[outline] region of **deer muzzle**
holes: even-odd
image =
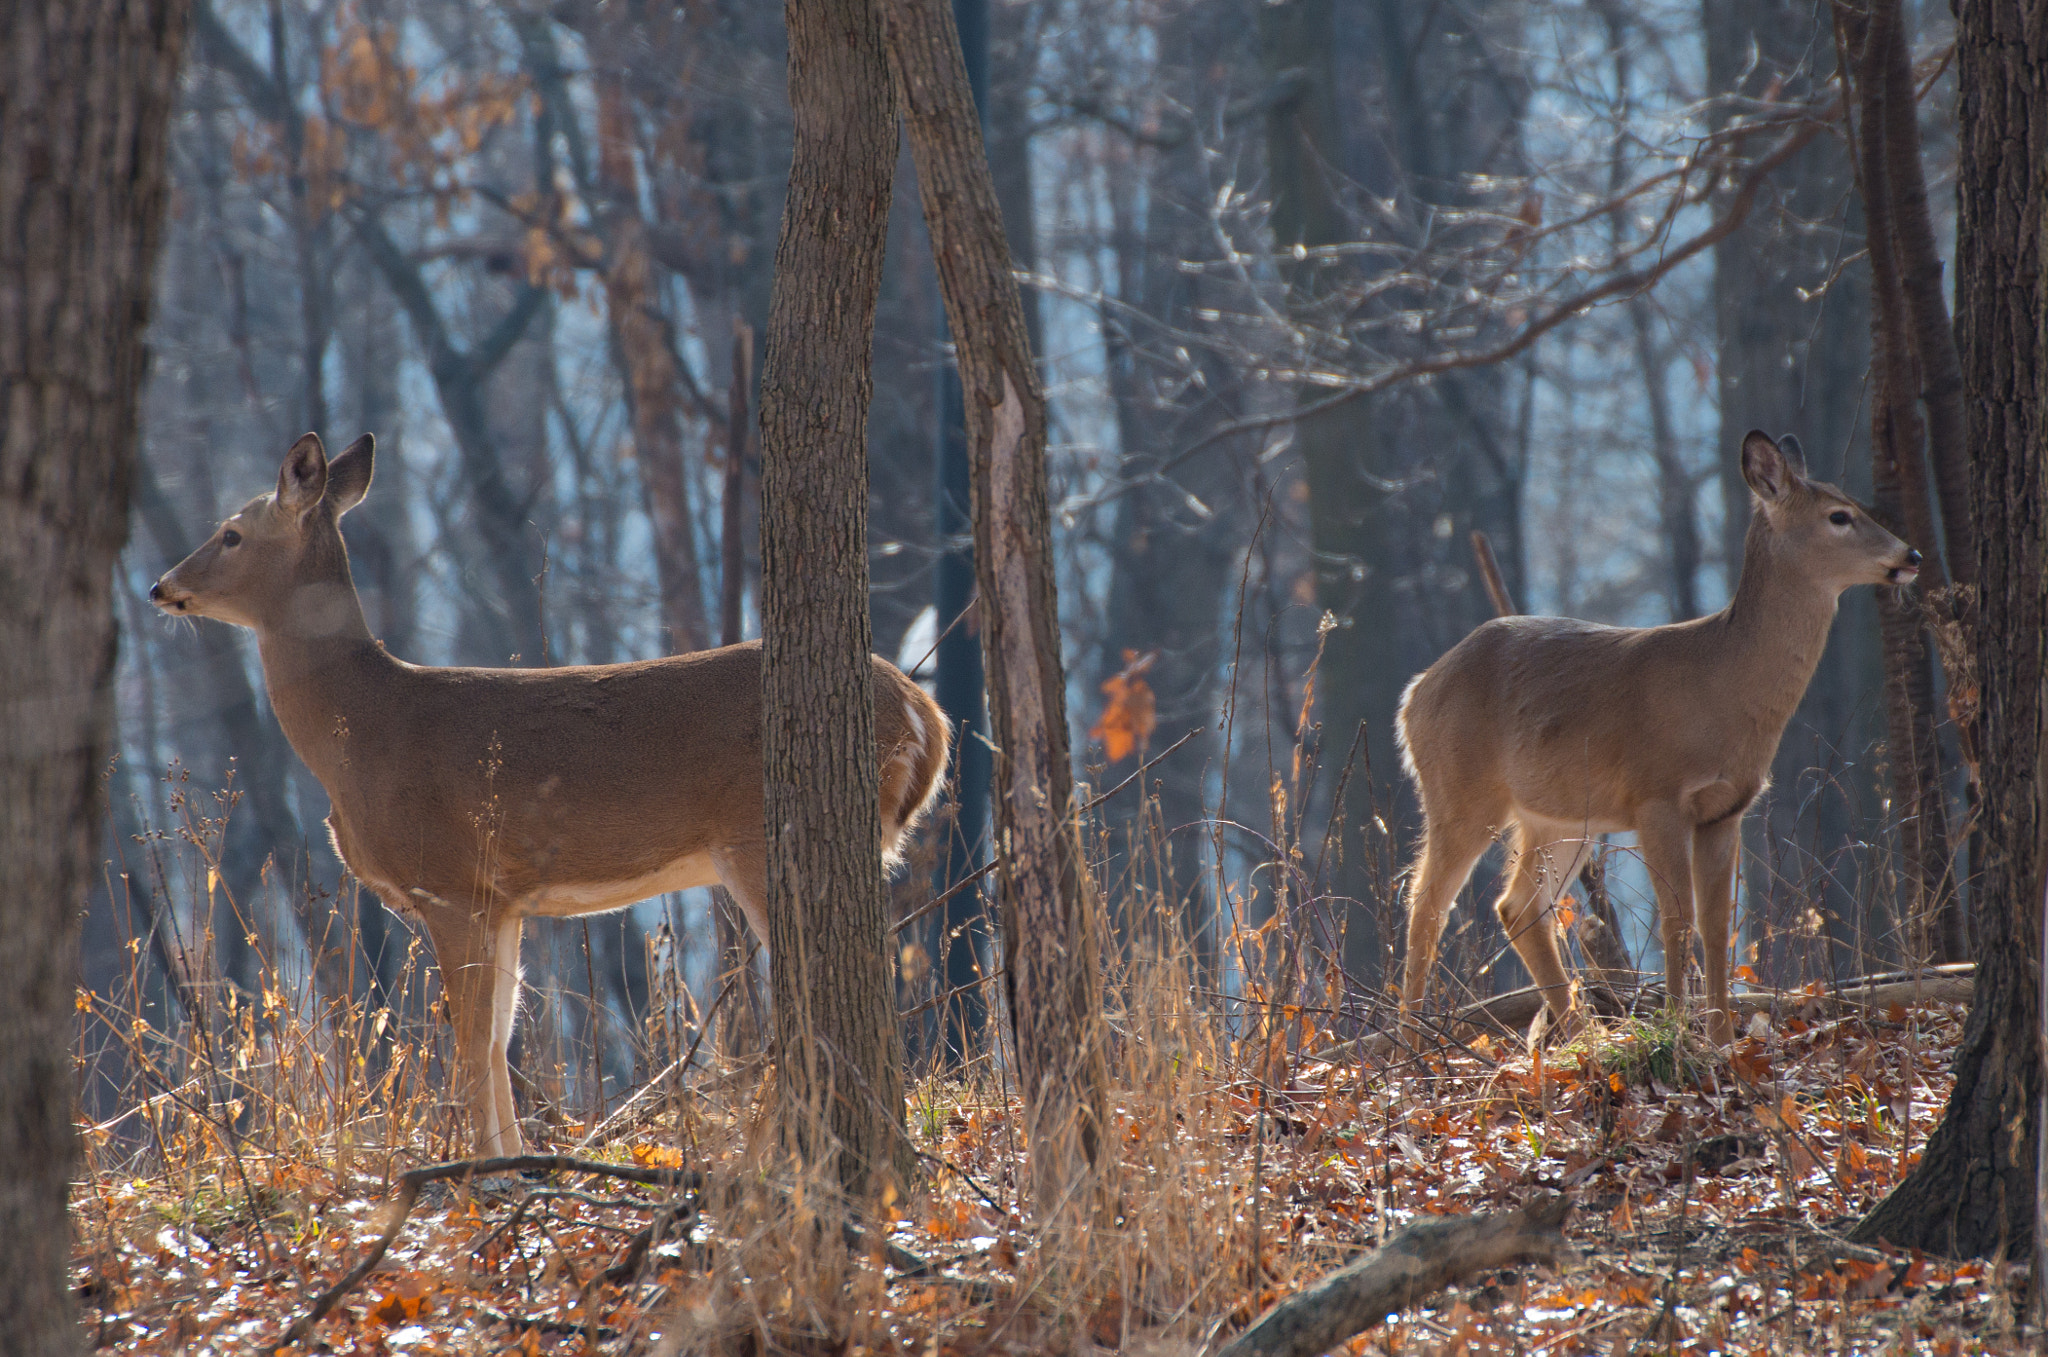
[[[166,579],[160,579],[152,585],[148,595],[151,602],[167,612],[182,613],[188,609],[191,595],[174,587],[166,588]]]

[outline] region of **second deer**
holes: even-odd
[[[1497,618],[1478,627],[1409,685],[1400,704],[1397,736],[1423,805],[1426,837],[1413,879],[1401,1010],[1409,1019],[1423,999],[1449,908],[1493,838],[1508,834],[1508,879],[1495,907],[1512,944],[1543,993],[1550,1025],[1575,1019],[1573,991],[1559,950],[1553,907],[1601,833],[1634,831],[1658,901],[1669,1000],[1682,1005],[1695,921],[1703,944],[1707,1031],[1720,1044],[1733,1039],[1728,976],[1732,890],[1742,815],[1766,785],[1778,743],[1820,660],[1842,591],[1860,584],[1905,586],[1916,578],[1921,557],[1833,486],[1808,479],[1796,441],[1751,431],[1742,441],[1741,468],[1754,500],[1738,588],[1727,607],[1708,617],[1645,629],[1525,615]]]
[[[370,488],[374,443],[367,434],[330,462],[317,436],[305,435],[287,453],[274,492],[252,499],[150,590],[162,610],[238,624],[256,632],[270,702],[290,742],[330,795],[329,827],[342,862],[389,907],[422,920],[431,940],[454,1028],[458,1073],[480,1155],[513,1155],[522,1149],[506,1055],[517,1003],[522,919],[611,911],[667,891],[723,882],[764,942],[767,938],[761,738],[761,651],[757,642],[636,663],[541,669],[431,668],[401,662],[372,637],[352,582],[339,520]],[[949,727],[936,703],[894,665],[873,659],[882,859],[892,861],[905,834],[934,799],[948,755]]]

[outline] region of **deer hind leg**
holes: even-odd
[[[489,1153],[513,1155],[524,1153],[523,1136],[519,1127],[516,1103],[510,1077],[509,1046],[514,1028],[523,979],[520,954],[523,925],[520,917],[514,916],[503,919],[495,934],[490,1041],[488,1067],[491,1073],[499,1147]]]
[[[1493,828],[1483,817],[1430,813],[1427,808],[1424,843],[1410,890],[1406,957],[1400,1008],[1404,1018],[1421,1005],[1435,961],[1450,907],[1493,838]]]
[[[746,918],[760,946],[765,949],[769,944],[764,852],[758,848],[732,848],[713,851],[712,860],[719,878]]]
[[[1496,912],[1512,946],[1544,994],[1545,1006],[1553,1023],[1570,1019],[1575,1001],[1559,943],[1556,906],[1567,885],[1577,875],[1591,849],[1590,837],[1580,829],[1524,819],[1516,825],[1510,843],[1510,878],[1496,904]]]
[[[443,905],[425,914],[441,977],[455,1041],[455,1078],[458,1095],[471,1115],[474,1152],[481,1156],[519,1154],[524,1147],[513,1111],[505,1046],[495,1040],[502,1017],[508,1038],[510,1011],[516,1002],[518,921],[509,919],[495,928],[481,910],[474,914],[459,906]],[[513,963],[508,972],[504,962],[508,954]]]
[[[1708,1032],[1712,1040],[1724,1046],[1734,1041],[1729,980],[1729,958],[1733,905],[1732,886],[1740,842],[1740,813],[1696,829],[1693,841],[1693,881],[1695,917],[1703,948]]]
[[[1658,902],[1667,984],[1667,1003],[1676,1012],[1684,1011],[1693,931],[1693,826],[1675,806],[1651,806],[1640,811],[1636,828],[1639,847]]]

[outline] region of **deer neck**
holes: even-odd
[[[1759,724],[1780,732],[1801,699],[1819,665],[1836,612],[1840,589],[1801,570],[1785,559],[1759,513],[1746,538],[1743,568],[1735,593],[1711,635],[1713,659]]]
[[[257,630],[260,656],[270,702],[291,745],[320,780],[331,787],[331,776],[345,761],[350,722],[383,680],[399,668],[370,633],[337,533],[332,551],[309,552],[309,567],[295,574],[289,594]]]

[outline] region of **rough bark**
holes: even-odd
[[[1218,1353],[1218,1357],[1314,1357],[1382,1323],[1391,1312],[1411,1307],[1449,1286],[1480,1273],[1534,1263],[1557,1268],[1574,1256],[1561,1228],[1572,1203],[1561,1195],[1544,1193],[1515,1211],[1425,1221],[1405,1228],[1372,1254],[1334,1273],[1275,1306]]]
[[[961,375],[973,473],[976,564],[995,763],[993,803],[999,904],[1018,1071],[1025,1098],[1033,1200],[1046,1227],[1093,1208],[1088,1182],[1107,1126],[1107,1083],[1096,921],[1072,830],[1072,785],[1045,468],[1046,412],[991,175],[952,13],[945,0],[887,0],[881,8]]]
[[[2044,647],[2048,647],[2048,489],[2042,442],[2041,167],[2048,152],[2048,31],[2009,5],[1970,0],[1958,9],[1959,110],[1957,336],[1971,428],[1972,503],[1982,608],[1976,648],[1982,686],[1981,807],[1985,853],[1978,880],[1978,989],[1955,1062],[1955,1082],[1948,1106],[1918,1165],[1857,1228],[1855,1236],[1967,1257],[2026,1250],[2034,1232],[2036,1115],[2042,1084],[2039,1049],[2043,814],[2035,775],[2043,733]]]
[[[795,150],[777,255],[762,377],[763,746],[772,991],[786,1142],[808,1164],[831,1171],[855,1195],[878,1194],[892,1177],[907,1178],[901,1070],[879,853],[866,525],[871,350],[897,144],[890,78],[879,23],[868,0],[792,0],[786,7]]]
[[[77,1351],[65,1196],[76,1160],[71,1053],[78,919],[94,874],[105,813],[103,778],[111,755],[115,629],[109,585],[124,538],[153,272],[167,193],[166,148],[188,14],[178,0],[51,0],[11,5],[0,19],[0,574],[8,599],[0,614],[0,690],[8,694],[0,752],[0,1041],[0,1257],[0,1315],[7,1316],[9,1350],[30,1356]]]
[[[1899,94],[1912,98],[1912,81],[1887,79],[1894,60],[1903,62],[1907,39],[1896,0],[1877,0],[1865,15],[1844,15],[1857,65],[1859,180],[1864,202],[1872,291],[1872,436],[1874,511],[1879,520],[1922,548],[1921,588],[1932,593],[1947,588],[1950,579],[1927,492],[1926,426],[1915,398],[1923,383],[1924,355],[1902,280],[1900,224],[1927,214],[1915,126],[1908,159],[1894,142],[1898,117],[1889,104]],[[1886,675],[1885,706],[1895,814],[1899,819],[1902,924],[1914,958],[1953,963],[1966,954],[1943,784],[1943,751],[1936,737],[1931,646],[1918,602],[1895,590],[1880,590],[1878,597]]]

